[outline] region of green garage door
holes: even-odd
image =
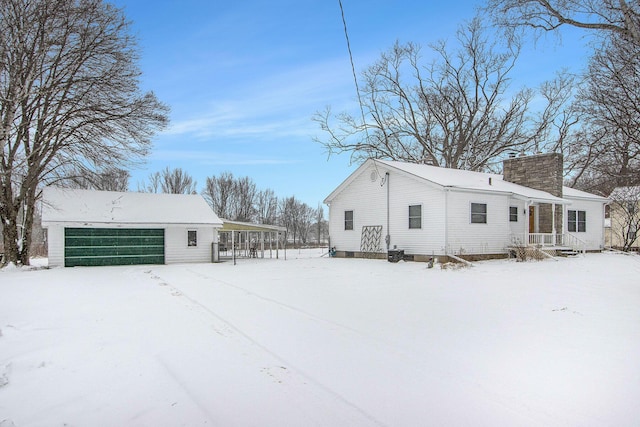
[[[164,264],[164,229],[116,229],[94,228],[65,228],[65,267],[82,266],[127,265],[140,264]]]

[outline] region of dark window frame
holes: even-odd
[[[518,222],[518,207],[516,206],[510,206],[509,209],[509,221],[512,222]]]
[[[586,210],[567,210],[567,228],[569,232],[586,232]]]
[[[190,247],[197,247],[197,230],[187,230],[187,246]]]
[[[470,205],[470,222],[473,224],[487,224],[488,214],[488,208],[486,203],[478,203],[472,202]],[[478,208],[484,207],[482,210]]]
[[[344,229],[348,231],[352,231],[354,228],[354,211],[352,210],[345,210],[344,213]]]

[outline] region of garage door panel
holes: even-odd
[[[84,247],[67,247],[66,254],[67,257],[103,256],[122,256],[129,255],[127,256],[140,255],[164,255],[164,246],[147,246],[143,248],[136,246],[86,246]]]
[[[65,266],[92,266],[115,265],[155,264],[164,264],[164,229],[115,229],[83,228],[66,228],[65,233]]]
[[[164,264],[164,256],[131,256],[129,257],[119,257],[115,259],[112,257],[97,257],[93,258],[89,257],[77,258],[65,258],[65,267],[86,266],[102,266],[125,265],[157,264]]]

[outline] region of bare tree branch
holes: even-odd
[[[151,93],[140,93],[138,80],[140,73],[136,65],[138,58],[136,40],[129,34],[129,24],[120,10],[99,0],[0,0],[0,179],[2,186],[0,194],[0,219],[4,225],[4,243],[9,262],[28,264],[30,235],[33,207],[41,184],[55,178],[57,173],[85,168],[102,169],[107,161],[111,167],[125,168],[147,155],[152,136],[167,124],[167,108]],[[18,211],[23,205],[28,207],[24,223],[19,224]]]
[[[512,39],[504,46],[490,41],[480,19],[476,18],[461,28],[457,35],[458,49],[452,50],[446,42],[434,43],[430,48],[437,58],[429,64],[422,65],[420,47],[412,42],[401,46],[398,42],[376,62],[364,71],[362,89],[367,123],[361,123],[358,117],[345,112],[333,117],[329,107],[313,116],[326,138],[314,139],[323,145],[329,154],[350,152],[352,161],[358,162],[371,157],[437,165],[452,168],[479,170],[490,168],[496,160],[510,152],[536,151],[549,142],[554,126],[560,126],[564,133],[575,122],[567,120],[561,126],[557,118],[568,104],[569,98],[565,93],[572,83],[571,79],[561,78],[541,88],[541,98],[545,103],[541,113],[535,114],[531,103],[537,93],[530,89],[523,89],[510,93],[510,75],[519,54],[518,39]]]

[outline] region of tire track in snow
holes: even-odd
[[[165,360],[159,356],[155,356],[157,361],[165,370],[170,377],[185,393],[189,398],[194,405],[207,417],[207,422],[211,422],[211,425],[216,425],[215,419],[212,415],[208,410],[206,406],[202,404],[195,394],[191,392],[190,388],[185,384],[177,374],[173,368],[171,368]]]
[[[473,377],[474,370],[469,368],[466,363],[456,358],[455,362],[461,369],[454,370],[430,366],[431,372],[424,371],[424,356],[413,354],[399,348],[397,344],[373,337],[355,328],[327,319],[318,316],[286,303],[264,296],[245,288],[208,275],[185,266],[186,272],[212,283],[229,287],[246,295],[280,307],[314,321],[332,326],[364,339],[374,346],[384,348],[387,354],[394,354],[403,359],[419,374],[428,379],[436,378],[445,379],[449,383],[453,382],[470,389],[479,389],[488,401],[514,413],[527,413],[531,415],[527,418],[535,425],[543,424],[554,425],[561,418],[548,409],[536,405],[532,406],[520,401],[516,400],[492,387]],[[224,318],[196,300],[190,297],[173,285],[169,285],[174,289],[178,290],[192,303],[202,308],[226,324],[243,337],[258,347],[274,357],[280,362],[293,367],[292,370],[320,388],[356,410],[378,425],[386,425],[381,421],[375,418],[340,394],[301,369],[289,363],[286,359],[255,340],[230,321]],[[437,356],[438,352],[432,351],[431,354]]]
[[[165,280],[157,274],[153,274],[152,278],[157,280],[161,279],[163,284],[169,285],[172,290],[172,295],[175,296],[174,291],[180,291],[180,297],[187,299],[193,305],[198,307],[220,322],[224,323],[227,327],[253,345],[271,356],[281,364],[288,366],[290,370],[346,406],[350,408],[374,424],[380,426],[386,426],[386,424],[369,413],[339,393],[288,361],[287,359],[256,340],[231,321],[195,299],[186,294],[185,292],[174,286],[169,281]],[[189,269],[186,270],[205,279],[210,279],[209,277]],[[232,287],[236,286],[225,283],[221,283]],[[276,300],[270,302],[276,303]],[[185,388],[183,384],[180,385]],[[248,293],[251,292],[244,290]],[[235,287],[239,289],[243,288]]]

